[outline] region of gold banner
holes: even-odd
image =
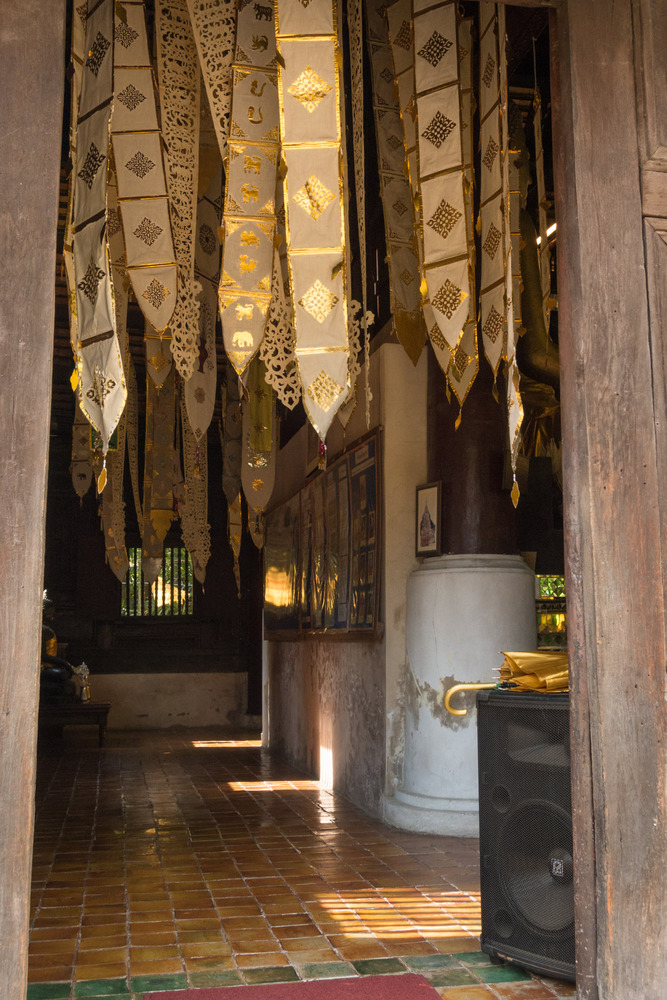
[[[112,141],[128,273],[138,305],[156,333],[163,333],[172,318],[177,299],[177,274],[163,158],[162,139],[158,121],[152,65],[149,51],[143,2],[127,2],[116,6],[114,59],[115,65],[114,111],[111,122]]]
[[[218,297],[225,349],[236,372],[241,376],[256,353],[264,336],[271,296],[276,218],[275,196],[279,151],[276,51],[273,4],[239,4],[233,72],[233,84],[223,223],[223,261]]]
[[[347,277],[344,202],[346,160],[341,125],[340,55],[336,6],[329,1],[304,7],[298,0],[279,0],[277,7],[277,41],[279,56],[280,131],[285,165],[284,194],[288,259],[296,335],[296,354],[306,413],[322,440],[348,392]]]
[[[199,57],[200,64],[221,158],[224,162],[227,154],[231,100],[230,76],[233,56],[236,25],[236,6],[230,3],[221,4],[219,0],[187,0],[193,34]]]
[[[178,506],[183,541],[192,559],[193,572],[199,583],[204,584],[207,564],[210,558],[211,550],[210,526],[208,522],[208,474],[207,435],[205,430],[200,439],[196,438],[189,424],[184,399],[181,404],[185,493]]]
[[[191,376],[198,363],[199,317],[198,295],[202,286],[194,279],[194,251],[199,161],[200,89],[198,58],[186,0],[162,0],[155,8],[162,130],[167,153],[167,173],[169,197],[172,210],[172,225],[175,256],[178,266],[178,287],[175,309],[169,325],[172,352],[177,369],[185,381]]]
[[[86,54],[82,70],[76,145],[77,153],[72,212],[74,274],[76,286],[77,354],[78,384],[80,405],[88,420],[101,436],[103,456],[107,452],[110,438],[120,419],[127,396],[121,356],[116,335],[110,268],[107,249],[106,197],[109,144],[108,137],[113,89],[113,6],[110,0],[102,0],[87,13],[84,49]],[[104,477],[97,483],[101,492],[104,486]]]
[[[485,355],[495,375],[498,371],[502,360],[507,357],[506,276],[507,247],[506,243],[504,185],[504,154],[501,128],[500,71],[499,31],[496,4],[480,3],[480,80],[479,84],[481,169],[480,190],[481,249],[480,274],[480,328]]]
[[[403,128],[390,46],[386,4],[381,0],[368,0],[366,7],[367,17],[367,42],[371,62],[376,139],[390,283],[390,304],[397,336],[413,364],[417,363],[425,342],[427,333],[421,311],[418,253],[415,237],[414,213],[409,181],[405,173],[405,151],[403,141]]]
[[[195,254],[195,274],[201,284],[199,320],[198,363],[192,375],[184,384],[184,395],[188,422],[197,442],[202,438],[210,424],[214,411],[217,381],[217,370],[215,332],[217,305],[217,288],[220,270],[220,246],[217,234],[219,226],[222,197],[222,173],[218,170],[203,197],[198,200],[197,235]]]
[[[275,480],[277,445],[274,395],[265,380],[265,367],[260,358],[255,358],[250,366],[247,383],[248,397],[243,406],[241,480],[248,507],[249,530],[254,543],[259,549],[264,545],[264,526],[263,513],[272,495]]]

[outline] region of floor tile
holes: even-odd
[[[352,964],[359,975],[377,975],[406,972],[406,968],[402,961],[396,958],[383,958],[379,959],[373,959],[353,961]]]
[[[130,981],[130,987],[133,993],[137,992],[164,991],[182,989],[187,987],[187,979],[185,974],[165,975],[153,974],[151,975],[143,975],[133,976]]]
[[[129,997],[130,995],[126,979],[106,979],[102,980],[92,980],[75,984],[74,993],[76,1000],[80,998],[115,997]]]
[[[438,990],[443,1000],[496,1000],[495,994],[491,992],[490,988],[480,985],[467,985],[450,988],[443,988]]]
[[[458,966],[457,961],[454,956],[448,955],[434,954],[436,955],[414,956],[402,957],[403,962],[412,970],[425,973],[430,970],[440,970]]]
[[[459,967],[430,973],[428,976],[429,980],[434,987],[439,988],[450,986],[475,985],[479,982],[469,970]]]
[[[293,968],[289,967],[262,967],[244,970],[244,978],[247,984],[264,984],[278,982],[290,982],[297,981],[299,977]]]
[[[27,995],[26,1000],[69,1000],[70,992],[70,982],[64,983],[35,983],[28,986]]]
[[[497,998],[543,1000],[517,991],[550,990],[549,984],[514,979],[485,986],[476,973],[495,968],[479,956],[479,941],[469,931],[479,925],[477,844],[461,840],[391,831],[257,747],[242,746],[209,733],[210,749],[194,750],[195,734],[184,731],[128,734],[109,732],[105,749],[69,746],[66,754],[38,764],[29,975],[32,990],[46,988],[56,993],[28,997],[34,1000],[65,1000],[73,977],[82,997],[94,997],[99,980],[125,984],[128,968],[135,992],[261,981],[266,974],[280,981],[401,972],[406,968],[448,981],[438,988],[443,996],[472,989],[471,1000]],[[471,977],[471,984],[451,982],[453,974]],[[80,939],[76,969],[72,975],[74,949]],[[255,793],[259,783],[267,796]]]
[[[232,986],[240,985],[243,983],[243,979],[238,971],[234,970],[217,972],[215,971],[195,972],[191,973],[188,977],[190,984],[193,988]]]
[[[303,964],[295,963],[298,972],[302,979],[325,979],[334,978],[353,977],[357,975],[356,971],[350,963],[339,961],[308,963]]]

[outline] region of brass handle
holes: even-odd
[[[444,706],[448,712],[454,716],[467,716],[467,709],[457,709],[451,707],[451,699],[453,695],[460,691],[465,691],[487,689],[491,689],[497,687],[496,683],[462,683],[451,686],[445,694],[444,701]]]

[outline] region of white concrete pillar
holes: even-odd
[[[402,829],[458,836],[478,836],[478,790],[475,695],[457,696],[457,705],[469,709],[466,717],[454,717],[445,711],[443,701],[445,690],[457,683],[489,682],[496,679],[492,668],[501,666],[504,651],[536,648],[535,576],[520,556],[484,555],[450,555],[426,560],[408,577],[406,642],[405,733],[402,783],[385,802],[385,821]]]

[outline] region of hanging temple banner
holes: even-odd
[[[421,308],[419,266],[412,197],[406,170],[401,112],[393,67],[385,0],[368,0],[366,7],[367,43],[371,62],[373,93],[373,104],[381,194],[383,205],[390,285],[391,309],[398,339],[415,365],[426,341],[426,331]]]
[[[278,105],[276,71],[276,44],[272,3],[243,3],[238,6],[236,40],[233,69],[233,84],[223,220],[223,263],[218,296],[226,353],[240,377],[258,350],[264,335],[270,302],[276,225],[275,201],[279,146]]]
[[[284,166],[284,194],[288,261],[296,334],[296,355],[303,391],[303,405],[312,424],[323,441],[332,421],[348,394],[347,273],[345,242],[345,154],[341,124],[341,59],[338,37],[337,9],[331,0],[320,0],[305,7],[297,0],[277,0],[276,20],[279,72],[280,128]]]
[[[107,244],[106,194],[109,144],[108,137],[113,95],[114,9],[111,0],[103,0],[95,5],[91,0],[87,9],[84,50],[86,54],[82,69],[76,140],[76,173],[73,186],[72,218],[74,279],[76,284],[76,324],[79,401],[82,410],[101,438],[102,452],[106,454],[111,436],[122,414],[127,395],[121,355],[116,334],[112,286]],[[101,491],[104,485],[104,474],[98,484]]]
[[[361,341],[368,352],[364,172],[363,41],[368,49],[393,322],[399,341],[416,364],[427,335],[455,398],[462,407],[479,368],[478,332],[494,376],[506,365],[510,453],[514,470],[521,438],[522,409],[515,349],[521,327],[521,184],[510,132],[504,6],[479,4],[479,54],[473,52],[473,19],[462,17],[454,0],[353,1],[348,8],[353,150],[362,304],[352,303],[345,116],[342,31],[337,0],[164,0],[156,6],[156,88],[143,0],[89,0],[73,8],[70,152],[74,166],[69,191],[64,254],[79,401],[73,434],[73,477],[80,496],[99,471],[98,491],[111,484],[101,510],[109,559],[119,577],[125,572],[123,473],[126,442],[148,576],[158,572],[163,542],[178,496],[174,443],[180,413],[184,459],[180,514],[197,577],[203,581],[208,554],[206,436],[216,400],[216,305],[220,313],[229,378],[223,394],[238,413],[226,426],[225,480],[233,547],[237,558],[241,529],[241,488],[248,498],[256,543],[262,544],[262,516],[271,492],[276,445],[273,391],[289,409],[301,401],[322,442],[336,413],[344,425],[352,412]],[[126,418],[121,419],[133,374],[127,335],[127,304],[132,294],[144,314],[147,400],[144,497],[139,496],[136,392]],[[549,293],[544,177],[538,169],[542,293],[545,309]],[[475,177],[473,117],[479,112],[479,169]],[[537,96],[534,140],[539,161],[543,157]],[[475,234],[474,195],[479,190],[480,216]],[[85,418],[97,432],[94,440],[85,439]],[[238,379],[245,402],[233,400]]]
[[[116,5],[115,92],[112,138],[121,219],[125,244],[127,270],[138,305],[155,333],[162,334],[170,323],[177,299],[177,274],[164,165],[162,137],[158,122],[152,67],[149,52],[143,3],[127,2],[122,5],[124,20],[120,15],[120,5]]]

